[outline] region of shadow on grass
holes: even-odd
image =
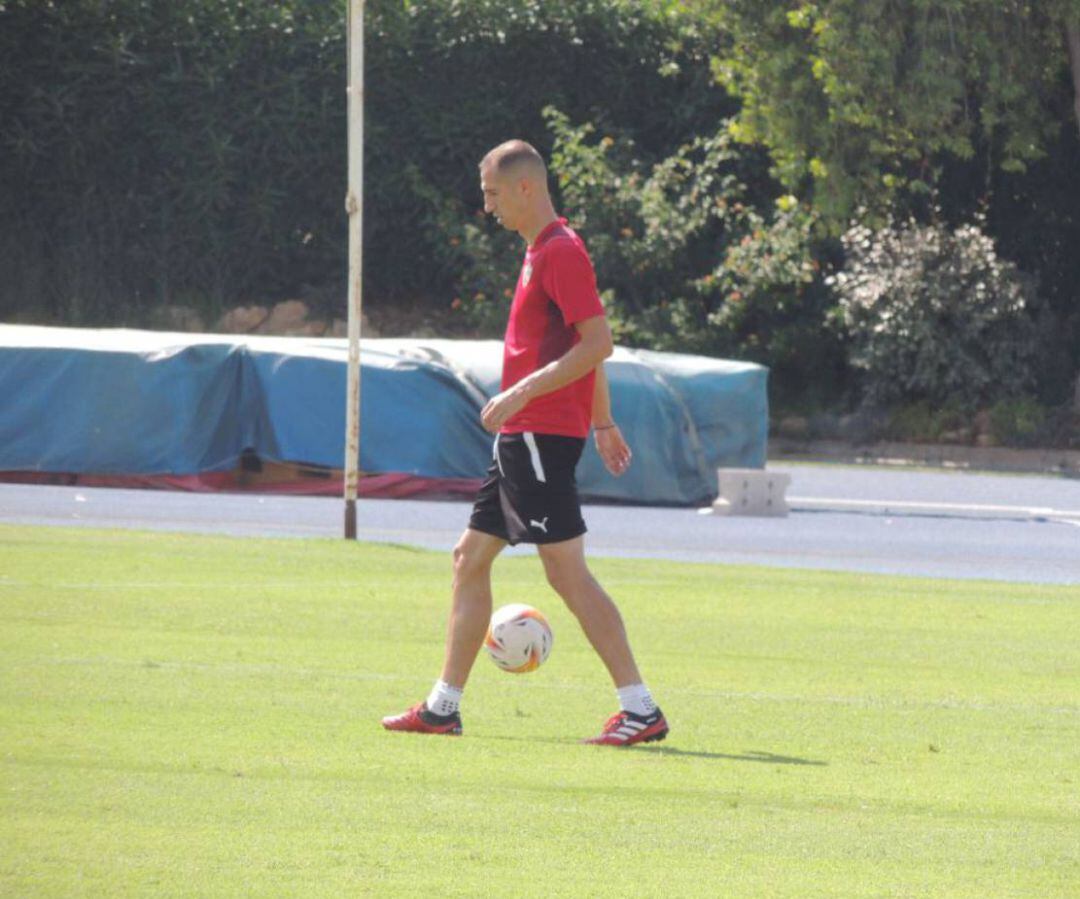
[[[749,751],[739,754],[685,750],[673,746],[639,745],[629,747],[612,747],[618,751],[695,758],[757,762],[781,765],[789,765],[823,767],[828,766],[826,761],[781,755],[762,751]],[[581,741],[577,740],[553,738],[519,737],[504,735],[486,735],[483,739],[517,742],[538,742],[562,745],[582,745]]]
[[[359,540],[356,545],[360,546],[375,547],[383,549],[390,549],[416,555],[434,555],[440,551],[404,543],[394,542],[387,542],[375,540]]]
[[[760,762],[774,764],[824,767],[829,764],[825,761],[780,755],[761,751],[750,751],[740,754],[717,753],[698,751],[684,750],[668,746],[639,746],[628,747],[626,751],[642,752],[652,754],[727,760]]]

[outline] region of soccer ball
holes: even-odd
[[[533,607],[523,604],[510,604],[500,608],[492,616],[484,644],[484,648],[497,666],[510,673],[522,673],[536,670],[549,656],[553,642],[553,633],[544,615]]]

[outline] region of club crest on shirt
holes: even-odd
[[[531,262],[526,262],[523,268],[522,275],[522,280],[523,286],[527,286],[529,284],[533,271]]]

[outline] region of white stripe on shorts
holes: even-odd
[[[524,432],[523,436],[529,451],[532,464],[537,480],[542,483],[546,483],[546,477],[544,472],[538,446],[533,432]]]
[[[497,434],[494,441],[493,450],[493,457],[497,464],[500,474],[505,478],[505,474],[503,470],[499,453],[499,435]]]

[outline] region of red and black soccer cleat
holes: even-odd
[[[388,730],[428,734],[462,735],[462,724],[459,712],[444,716],[437,715],[428,710],[426,703],[421,702],[400,715],[383,717],[382,722],[383,727]]]
[[[586,744],[618,746],[628,746],[636,744],[663,740],[669,732],[667,723],[661,711],[657,708],[652,714],[644,716],[623,710],[609,718],[599,736],[584,740]]]

